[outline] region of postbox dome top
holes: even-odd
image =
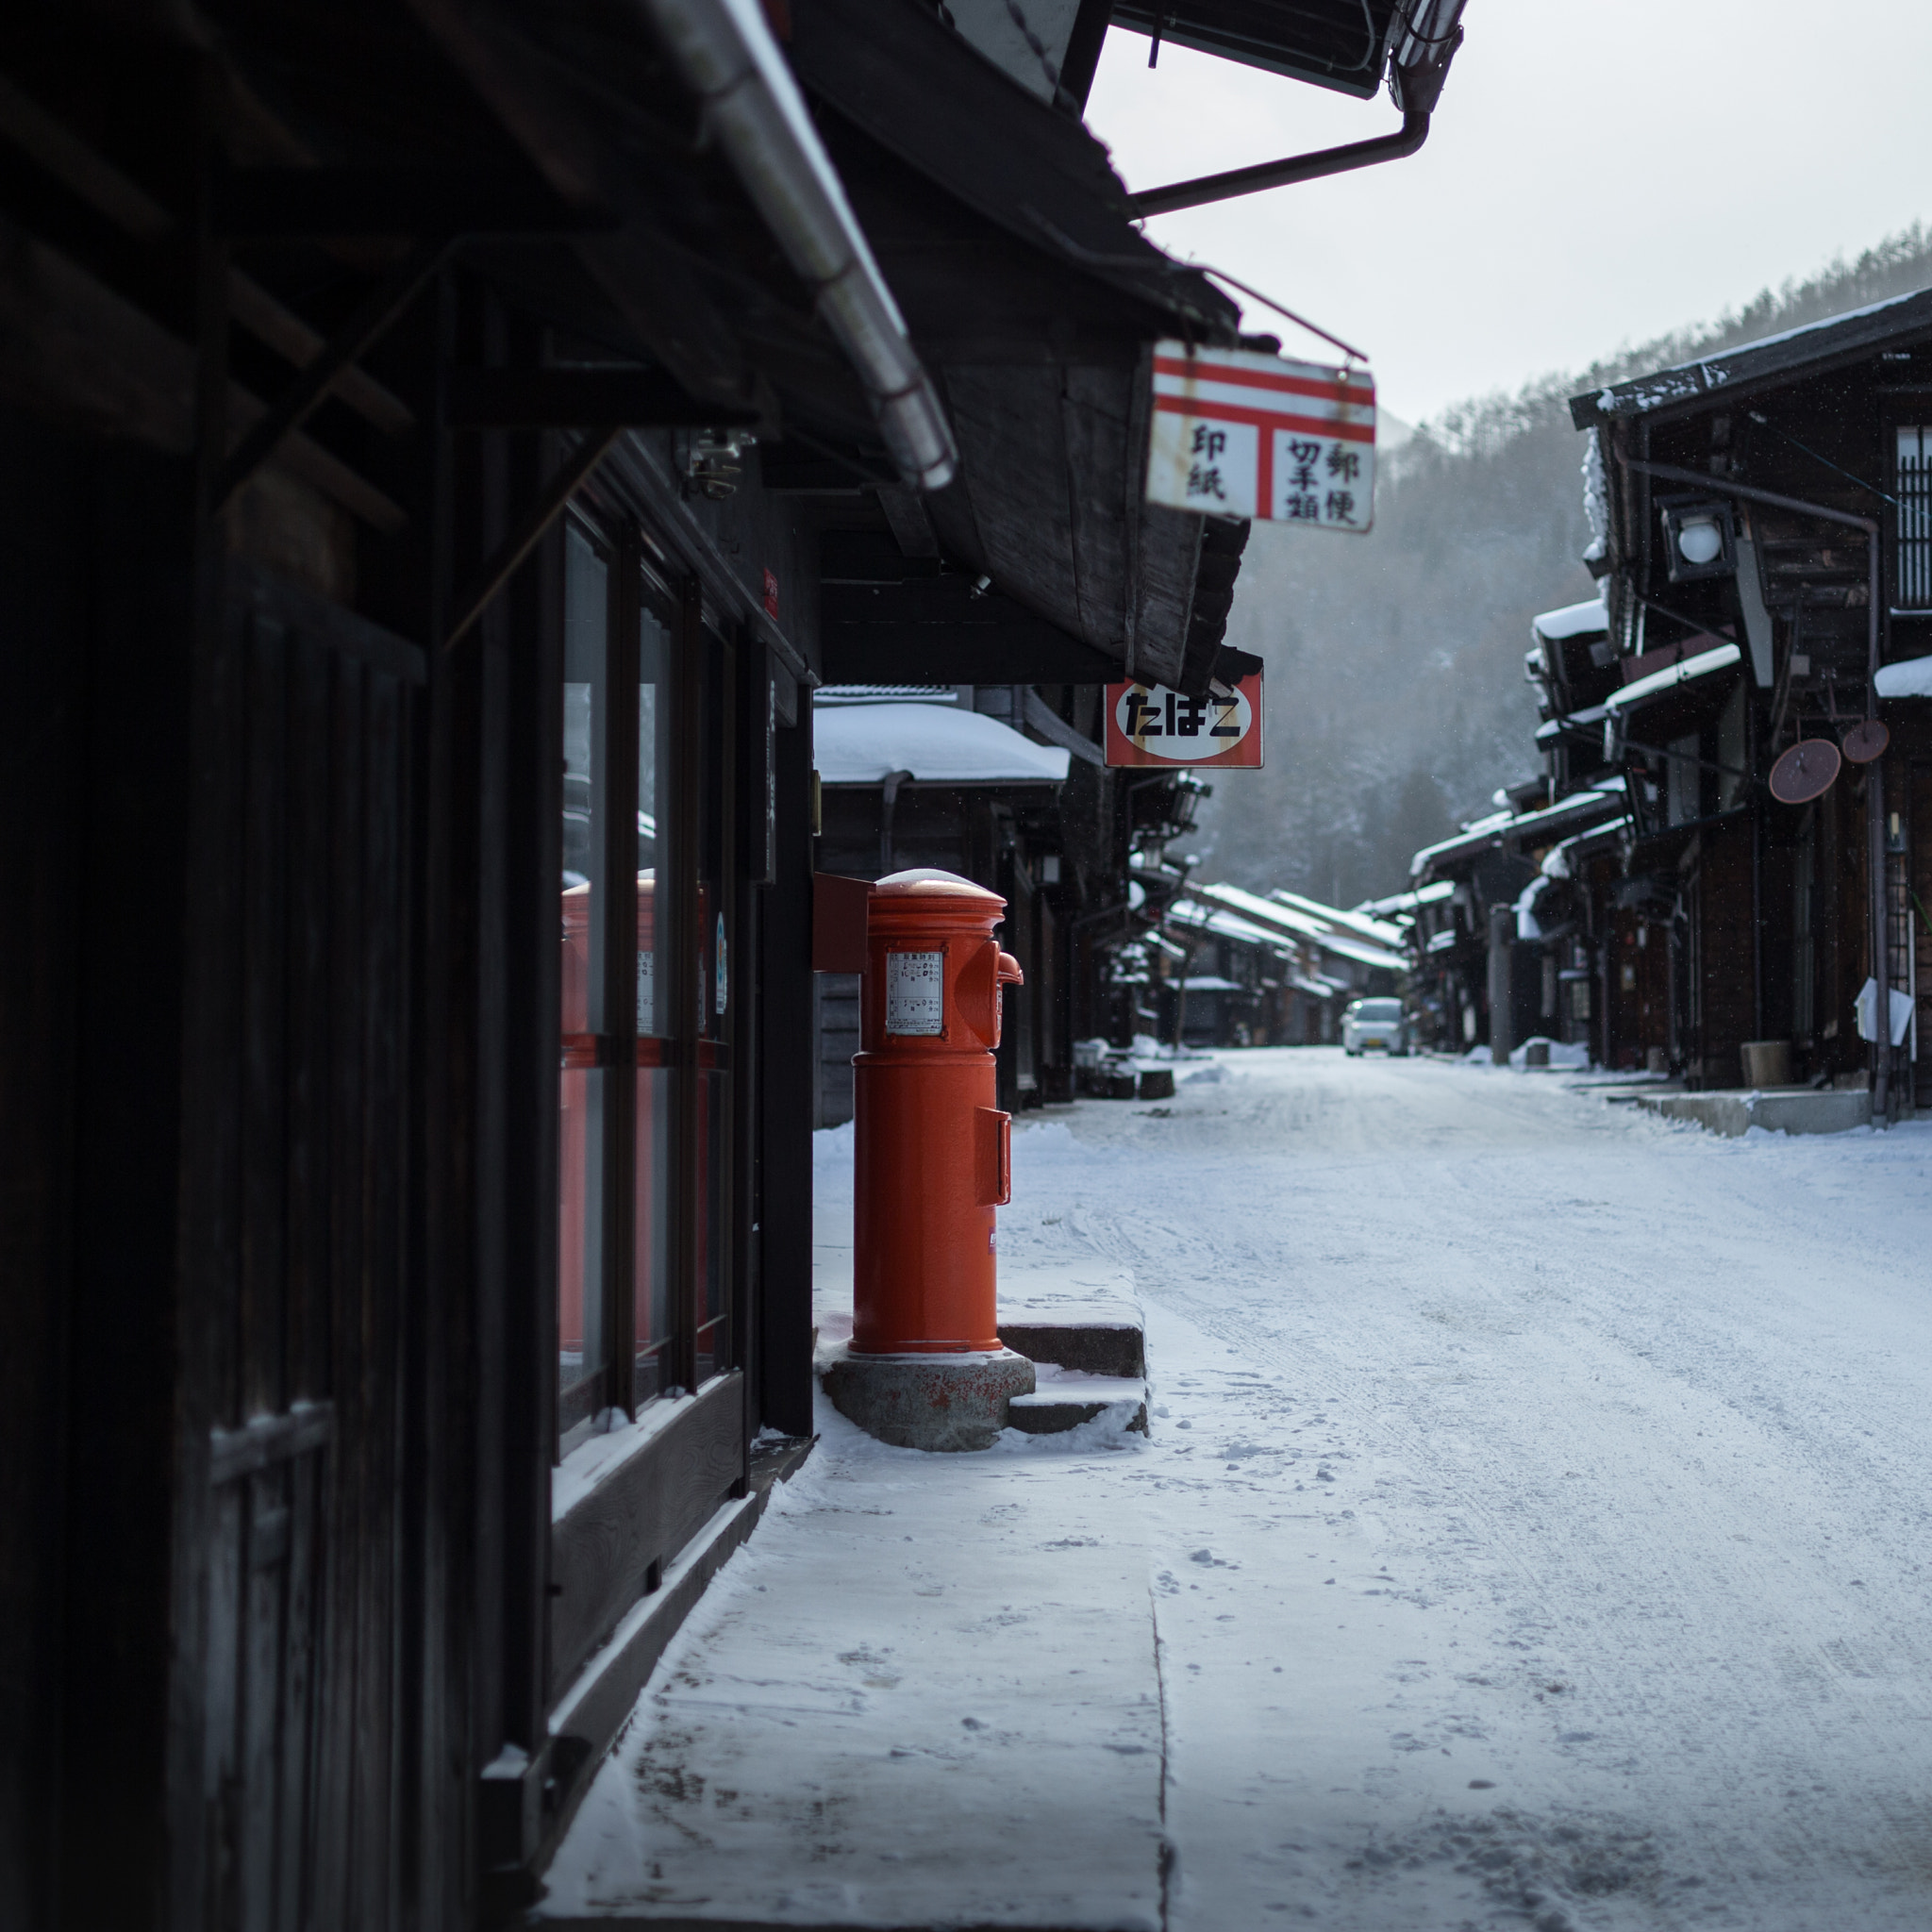
[[[874,895],[900,896],[912,895],[980,900],[1003,908],[1006,901],[997,894],[960,875],[938,868],[921,867],[896,872],[874,882],[872,889]]]

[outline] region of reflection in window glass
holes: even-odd
[[[667,664],[669,634],[649,608],[642,613],[640,640],[638,834],[637,1030],[640,1037],[635,1108],[634,1403],[642,1403],[668,1386],[674,1324],[671,1291],[673,1136],[675,1074],[664,1065],[660,1038],[671,1030],[659,989],[668,984],[668,968],[659,962],[664,929],[659,920],[658,893],[672,834],[669,747],[670,706],[658,702]]]
[[[603,880],[599,841],[606,810],[599,752],[604,720],[608,573],[605,562],[574,526],[566,535],[563,714],[562,916],[558,1270],[559,1421],[566,1429],[595,1405],[596,1379],[608,1356],[603,1318],[602,1183],[606,1074],[596,1067],[596,1034],[603,1029]]]
[[[692,945],[697,972],[697,1023],[700,1035],[697,1148],[699,1164],[698,1197],[696,1372],[699,1382],[730,1367],[732,1346],[728,1315],[731,1274],[730,1159],[733,1087],[727,1056],[738,992],[733,984],[722,754],[726,725],[724,653],[711,647],[704,655],[701,690],[700,813],[697,841],[698,906]]]
[[[699,1075],[700,1214],[698,1250],[700,1303],[696,1373],[699,1384],[730,1367],[729,1290],[730,1286],[729,1213],[731,1086],[729,1074],[708,1070]]]

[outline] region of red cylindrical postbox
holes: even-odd
[[[992,938],[1006,901],[965,878],[941,871],[917,868],[880,879],[870,895],[858,1056],[855,1059],[855,1355],[959,1353],[1000,1350],[996,1323],[995,1208],[1009,1197],[1009,1116],[996,1108],[993,1050],[1000,1038],[1001,989],[1023,981],[1019,965]]]

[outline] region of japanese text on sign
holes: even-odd
[[[1175,341],[1156,345],[1147,501],[1179,508],[1365,534],[1373,521],[1375,405],[1373,376],[1365,370],[1304,363],[1253,352],[1194,349]]]
[[[1191,697],[1172,689],[1129,681],[1107,687],[1106,756],[1108,765],[1259,767],[1262,763],[1261,700],[1263,680],[1258,673],[1231,685],[1214,683],[1204,696]]]
[[[943,954],[936,952],[893,952],[886,955],[886,1032],[890,1035],[915,1036],[940,1036],[943,1030]]]

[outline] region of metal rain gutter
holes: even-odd
[[[1398,8],[1392,25],[1402,26],[1401,40],[1390,50],[1390,92],[1404,118],[1401,129],[1391,135],[1157,188],[1128,198],[1136,217],[1146,217],[1342,173],[1413,155],[1424,144],[1450,63],[1463,38],[1460,19],[1466,0],[1411,0],[1406,8]]]
[[[791,264],[814,291],[818,313],[843,349],[870,395],[893,464],[908,486],[926,492],[943,489],[958,472],[958,448],[938,394],[909,341],[908,330],[812,124],[792,75],[755,0],[633,0],[663,40],[683,78],[705,103],[707,122]]]
[[[1391,135],[1189,180],[1130,195],[1129,203],[1135,217],[1152,216],[1351,171],[1413,155],[1424,144],[1431,124],[1428,110],[1412,110],[1405,114],[1402,129]]]

